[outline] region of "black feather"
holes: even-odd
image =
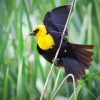
[[[48,12],[46,14],[44,18],[44,23],[49,34],[50,33],[54,33],[51,31],[53,31],[58,34],[62,34],[63,30],[65,26],[66,21],[68,17],[69,12],[71,7],[71,5],[66,5],[68,6],[62,6],[55,8]],[[69,33],[67,31],[66,29],[66,33]]]
[[[75,79],[76,80],[81,78],[85,73],[85,69],[81,66],[79,62],[74,59],[66,58],[62,58],[63,63],[64,65],[65,71],[67,74],[71,74],[70,73],[74,75]],[[68,81],[72,81],[71,77]]]

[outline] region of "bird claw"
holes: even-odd
[[[57,65],[57,61],[58,63],[59,59],[54,59],[53,57],[52,64],[53,62],[56,66]]]
[[[63,38],[66,38],[67,34],[65,34],[63,35],[62,33],[61,38],[65,39]]]
[[[66,38],[66,37],[68,34],[69,33],[68,30],[64,33],[66,34],[62,34],[61,37],[62,38]]]

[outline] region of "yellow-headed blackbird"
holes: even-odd
[[[62,6],[55,8],[50,11],[47,12],[44,19],[44,25],[39,25],[35,26],[32,33],[29,34],[32,35],[36,36],[38,42],[37,45],[37,49],[40,54],[48,61],[49,61],[51,64],[53,60],[60,43],[61,39],[61,35],[65,26],[66,21],[68,17],[68,15],[70,11],[71,5],[66,5],[68,6]],[[75,79],[76,80],[81,78],[85,73],[85,69],[89,68],[89,67],[91,64],[93,52],[91,52],[94,46],[92,45],[83,45],[71,43],[65,38],[64,38],[60,51],[58,55],[58,57],[56,61],[56,65],[60,67],[60,66],[64,67],[66,74],[72,73],[74,75]],[[66,28],[66,35],[68,35],[68,31]],[[69,77],[68,81],[72,81],[71,77],[70,79]]]

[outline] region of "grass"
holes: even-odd
[[[28,36],[35,24],[42,24],[42,21],[46,12],[47,11],[59,5],[65,5],[69,3],[69,0],[62,0],[56,1],[54,0],[48,1],[48,5],[46,0],[29,0],[31,1],[23,0],[15,0],[17,1],[11,0],[1,0],[0,3],[0,100],[18,100],[22,99],[27,100],[39,100],[41,93],[43,87],[51,64],[44,60],[38,53],[36,47],[36,42],[35,38],[32,37],[32,38]],[[99,13],[100,5],[99,7],[100,1],[98,0],[87,0],[89,1],[82,0],[78,0],[76,7],[76,9],[70,21],[69,26],[68,24],[70,34],[68,38],[72,42],[76,43],[89,44],[93,44],[95,45],[95,49],[93,51],[95,54],[93,58],[94,60],[91,67],[90,68],[87,72],[87,74],[77,85],[77,90],[78,100],[92,100],[96,99],[99,100],[100,96],[100,77],[100,66],[100,52],[99,54],[100,48],[100,21],[99,17],[100,15],[100,11]],[[54,84],[59,85],[64,78],[65,77],[64,70],[61,70],[59,76],[59,68],[55,67],[51,78],[49,82],[48,88],[46,93],[45,98],[47,100],[51,97],[54,88]],[[58,93],[56,97],[59,96],[70,98],[73,98],[73,88],[72,84],[65,82],[62,87]],[[59,78],[57,84],[55,80],[58,74]]]

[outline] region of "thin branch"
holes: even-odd
[[[63,84],[67,79],[67,78],[71,76],[73,80],[74,93],[75,99],[76,100],[77,100],[76,97],[77,99],[76,92],[75,83],[75,79],[73,74],[68,74],[64,79],[60,85],[59,86],[52,98],[51,100],[54,100],[55,97]]]
[[[71,8],[67,19],[66,22],[63,32],[61,38],[60,44],[58,49],[55,55],[53,62],[51,66],[51,68],[49,72],[44,86],[43,91],[41,95],[40,100],[43,100],[47,87],[48,83],[50,79],[51,74],[53,70],[55,63],[59,53],[63,40],[67,27],[68,22],[72,11],[72,7],[74,6],[75,0],[73,0]]]

